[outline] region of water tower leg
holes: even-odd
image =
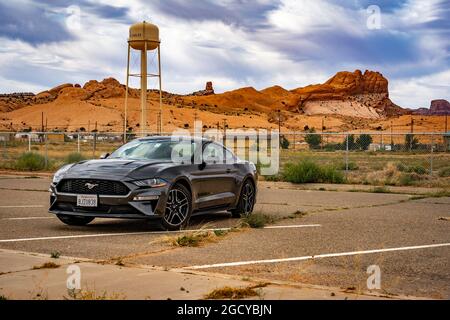
[[[160,49],[160,45],[158,45],[158,64],[159,72],[158,70],[159,82],[159,120],[158,127],[159,134],[162,134],[163,127],[162,114],[162,85],[161,66],[161,60]]]
[[[124,131],[123,142],[126,143],[127,139],[127,117],[128,99],[129,79],[129,73],[130,53],[130,46],[128,43],[127,67],[126,83],[125,100],[124,120]]]
[[[147,55],[147,43],[145,43],[144,51],[143,49],[141,52],[141,132],[142,136],[145,136],[146,132],[147,110]]]

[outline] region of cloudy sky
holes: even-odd
[[[164,89],[172,92],[187,93],[203,88],[206,81],[213,81],[217,93],[249,85],[259,89],[277,84],[290,89],[324,81],[340,70],[368,69],[379,71],[390,80],[391,99],[403,107],[429,107],[430,100],[440,98],[450,100],[450,0],[401,0],[397,1],[353,0],[253,0],[81,0],[77,1],[27,0],[0,0],[0,92],[27,91],[39,92],[64,82],[83,83],[91,79],[99,80],[112,75],[124,84],[125,78],[128,29],[130,24],[143,20],[157,24],[160,29]],[[132,68],[139,67],[138,54],[132,54]],[[151,66],[155,67],[154,54],[150,52]]]

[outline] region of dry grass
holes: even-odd
[[[244,227],[255,228],[264,228],[266,225],[271,224],[277,221],[277,218],[271,215],[264,214],[260,213],[254,213],[246,217],[241,219],[240,226],[246,228]]]
[[[225,229],[209,230],[204,226],[201,230],[191,232],[187,231],[183,234],[173,236],[171,235],[162,237],[162,238],[158,240],[176,247],[197,247],[208,243],[212,243],[216,242],[228,234],[229,230]]]
[[[47,262],[39,266],[35,266],[34,265],[33,270],[44,269],[55,269],[60,267],[61,266],[53,262]]]
[[[211,299],[215,300],[226,299],[242,299],[250,297],[256,297],[254,296],[262,297],[262,288],[267,286],[267,283],[261,283],[259,284],[242,288],[235,288],[227,286],[217,289],[216,289],[209,293],[204,296],[205,299]]]
[[[127,298],[124,294],[116,293],[114,292],[110,294],[105,290],[98,292],[94,289],[93,290],[89,289],[82,289],[80,290],[68,290],[68,297],[64,296],[65,301],[66,300],[123,300]]]

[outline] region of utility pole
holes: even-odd
[[[390,124],[390,133],[391,147],[391,151],[393,151],[393,145],[394,147],[393,138],[393,122],[391,119]]]
[[[446,111],[445,118],[445,131],[443,132],[447,133],[448,131],[448,114]]]
[[[411,134],[415,133],[414,132],[414,120],[412,115],[411,117]]]
[[[41,132],[44,132],[44,114],[45,113],[41,112]]]

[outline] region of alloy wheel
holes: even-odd
[[[187,195],[183,191],[179,189],[173,189],[169,191],[168,198],[166,205],[165,213],[164,218],[165,222],[173,226],[178,226],[184,223],[188,215],[189,211],[189,199]]]
[[[255,194],[253,185],[251,183],[247,182],[244,187],[244,189],[242,193],[243,209],[242,216],[247,216],[252,212],[254,204],[254,198]]]

